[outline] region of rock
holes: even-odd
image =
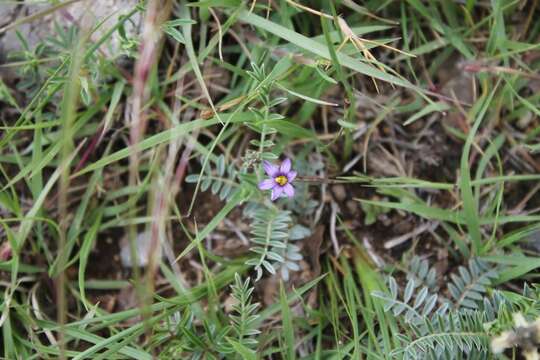
[[[0,261],[7,261],[11,258],[12,254],[12,250],[11,245],[8,241],[5,241],[0,247]]]
[[[473,72],[465,70],[475,63],[458,56],[452,56],[445,62],[445,66],[441,66],[437,74],[441,84],[440,93],[450,98],[456,97],[456,99],[464,103],[469,104],[474,103],[475,97],[475,77]]]
[[[138,234],[135,240],[136,244],[138,260],[136,265],[132,260],[131,255],[130,243],[127,237],[122,240],[121,245],[120,256],[122,265],[127,268],[131,268],[138,264],[139,267],[143,267],[147,265],[149,261],[151,248],[151,237],[150,232],[146,232]],[[160,245],[157,250],[159,250],[158,259],[162,258],[162,248]]]
[[[340,202],[345,200],[347,196],[346,190],[344,186],[345,185],[338,184],[332,186],[332,191],[337,200],[340,201]]]
[[[522,242],[524,248],[535,252],[540,254],[540,231],[535,231],[527,237],[523,243]]]
[[[353,200],[348,200],[346,203],[346,207],[351,214],[354,215],[358,214],[359,210],[359,205],[357,201]]]
[[[9,30],[4,34],[0,35],[0,53],[5,58],[8,53],[22,49],[20,41],[16,35],[16,29],[27,42],[31,49],[48,37],[54,36],[55,32],[54,26],[56,22],[62,26],[67,27],[73,25],[80,27],[83,21],[88,26],[93,26],[104,20],[103,24],[92,34],[91,41],[98,41],[107,31],[117,23],[120,17],[126,14],[138,4],[138,0],[100,0],[98,1],[84,1],[74,3],[27,23],[21,24],[15,28]],[[50,2],[24,5],[0,5],[0,29],[18,19],[33,15],[51,7]],[[115,56],[121,53],[121,39],[117,31],[100,48],[103,54],[110,56]],[[135,13],[130,20],[125,22],[124,29],[128,37],[138,35],[142,17],[140,13]]]

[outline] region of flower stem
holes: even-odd
[[[342,180],[334,178],[330,178],[313,176],[299,176],[295,179],[298,181],[312,183],[320,183],[333,184],[348,183],[348,181],[346,180]]]

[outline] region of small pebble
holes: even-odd
[[[346,190],[344,186],[340,184],[336,185],[335,184],[332,188],[332,192],[337,200],[340,201],[344,201],[347,196]]]
[[[136,265],[133,261],[132,262],[130,244],[128,239],[124,238],[121,244],[120,256],[122,265],[127,268],[131,268],[137,265],[142,268],[148,264],[150,255],[151,239],[150,232],[138,234],[135,241],[136,244],[138,260]],[[158,258],[161,258],[162,254],[161,246],[159,245],[158,250],[159,251]]]
[[[354,200],[349,200],[346,202],[346,206],[348,210],[352,215],[356,215],[357,214],[359,209],[358,202]]]

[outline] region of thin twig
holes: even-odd
[[[222,45],[222,39],[223,35],[222,31],[221,24],[217,15],[213,9],[211,8],[213,7],[208,7],[208,9],[211,14],[215,20],[218,28],[218,52],[220,60],[223,62]]]
[[[349,181],[332,178],[323,177],[311,176],[298,176],[295,181],[298,181],[310,183],[316,183],[333,184],[337,184],[346,183]]]
[[[330,235],[334,250],[335,256],[338,257],[339,255],[340,249],[336,233],[336,227],[337,213],[339,209],[338,205],[335,201],[331,201],[331,208],[330,229]]]
[[[433,231],[439,226],[439,222],[429,222],[425,224],[408,233],[394,238],[385,242],[383,247],[386,249],[390,249],[399,245],[421,234],[426,231]]]

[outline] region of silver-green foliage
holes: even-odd
[[[489,337],[482,326],[487,320],[486,314],[479,311],[465,310],[461,311],[450,311],[444,314],[437,313],[430,317],[425,317],[419,324],[411,325],[406,334],[397,336],[404,347],[396,349],[391,355],[398,358],[409,359],[456,359],[485,358],[489,351]]]
[[[298,263],[303,257],[298,246],[291,243],[291,241],[295,241],[303,239],[311,235],[311,231],[307,228],[301,225],[297,224],[290,228],[288,232],[288,240],[285,244],[286,246],[282,248],[277,250],[284,260],[283,264],[281,265],[280,272],[282,279],[286,281],[289,279],[289,271],[296,271],[300,270]]]
[[[414,279],[417,288],[421,284],[427,287],[430,291],[435,292],[439,289],[437,282],[437,273],[435,268],[430,268],[429,263],[426,259],[422,259],[418,256],[414,256],[410,263],[409,268],[407,274],[407,280]]]
[[[252,295],[254,288],[250,286],[250,279],[248,278],[243,282],[238,272],[235,275],[235,282],[231,286],[232,294],[231,294],[235,302],[232,307],[233,313],[229,315],[230,320],[236,342],[249,349],[255,348],[258,342],[255,336],[260,333],[255,323],[258,317],[257,310],[261,304],[257,303],[252,303]]]
[[[219,195],[220,200],[230,199],[233,193],[234,188],[239,186],[237,180],[239,173],[233,164],[227,165],[224,156],[220,154],[215,161],[209,162],[200,178],[201,184],[201,190],[204,191],[211,190],[212,194]],[[186,182],[191,183],[195,183],[199,181],[199,174],[191,174],[186,177]],[[204,164],[204,159],[201,159],[201,164]]]
[[[306,219],[313,218],[316,214],[316,212],[320,205],[313,195],[313,190],[315,187],[310,183],[300,181],[295,183],[295,196],[288,201],[287,206],[290,210]],[[296,154],[294,161],[296,171],[303,176],[310,177],[320,177],[325,176],[324,172],[325,166],[321,156],[313,151],[314,152],[309,152]]]
[[[389,293],[375,292],[371,295],[381,300],[385,311],[390,313],[399,320],[403,331],[397,336],[401,345],[392,352],[392,357],[407,359],[443,359],[482,358],[489,353],[489,336],[484,327],[485,323],[496,320],[505,302],[500,294],[492,295],[493,302],[487,301],[485,295],[490,289],[492,281],[497,275],[496,271],[477,259],[471,259],[467,267],[459,267],[457,271],[449,276],[452,281],[446,285],[454,301],[441,296],[436,283],[436,270],[430,268],[428,262],[417,258],[412,260],[404,290],[400,292],[396,279],[390,275],[388,282]]]
[[[455,308],[459,308],[464,307],[474,309],[478,308],[478,302],[483,300],[484,295],[488,288],[491,284],[493,279],[497,277],[497,272],[491,268],[485,263],[477,259],[471,259],[469,262],[468,267],[460,266],[457,272],[450,275],[452,282],[448,284],[448,289],[453,298]]]
[[[288,280],[289,274],[289,270],[295,271],[299,270],[298,262],[302,259],[299,247],[290,242],[298,240],[310,235],[310,230],[300,225],[292,226],[293,220],[290,211],[282,210],[275,207],[269,207],[260,204],[252,203],[247,205],[244,211],[244,215],[251,219],[251,241],[253,245],[250,249],[258,255],[255,258],[249,259],[246,264],[254,267],[257,273],[256,281],[262,277],[263,269],[274,276],[279,269],[283,279]]]
[[[520,312],[525,318],[531,321],[540,317],[540,289],[536,286],[531,287],[525,284],[522,294],[489,289],[489,296],[485,296],[480,300],[473,300],[476,306],[474,309],[463,307],[451,309],[445,314],[436,314],[424,318],[420,322],[405,329],[404,333],[398,335],[401,345],[391,355],[398,358],[409,359],[481,359],[492,358],[489,347],[489,341],[492,337],[510,329],[514,326],[513,314]]]
[[[251,62],[251,70],[246,72],[252,80],[252,91],[256,94],[255,98],[261,107],[250,106],[249,109],[253,116],[253,121],[246,123],[249,128],[260,134],[260,138],[251,140],[250,144],[256,147],[256,150],[248,150],[246,156],[248,164],[253,165],[252,160],[260,161],[261,160],[267,160],[272,161],[279,158],[272,150],[275,145],[273,141],[267,138],[270,135],[278,133],[276,129],[268,125],[268,120],[281,120],[286,117],[278,113],[271,113],[271,109],[287,100],[283,97],[272,97],[271,93],[274,83],[270,75],[266,73],[264,64],[258,65]]]
[[[417,283],[413,278],[409,279],[401,296],[400,296],[397,282],[393,276],[389,277],[388,285],[390,292],[389,294],[379,291],[372,292],[372,296],[382,300],[384,304],[384,308],[385,312],[391,311],[394,316],[403,316],[405,323],[415,324],[422,321],[425,317],[430,315],[435,311],[439,314],[443,314],[447,312],[449,306],[448,302],[443,302],[436,310],[436,306],[439,298],[438,294],[431,293],[425,285],[417,292]]]

